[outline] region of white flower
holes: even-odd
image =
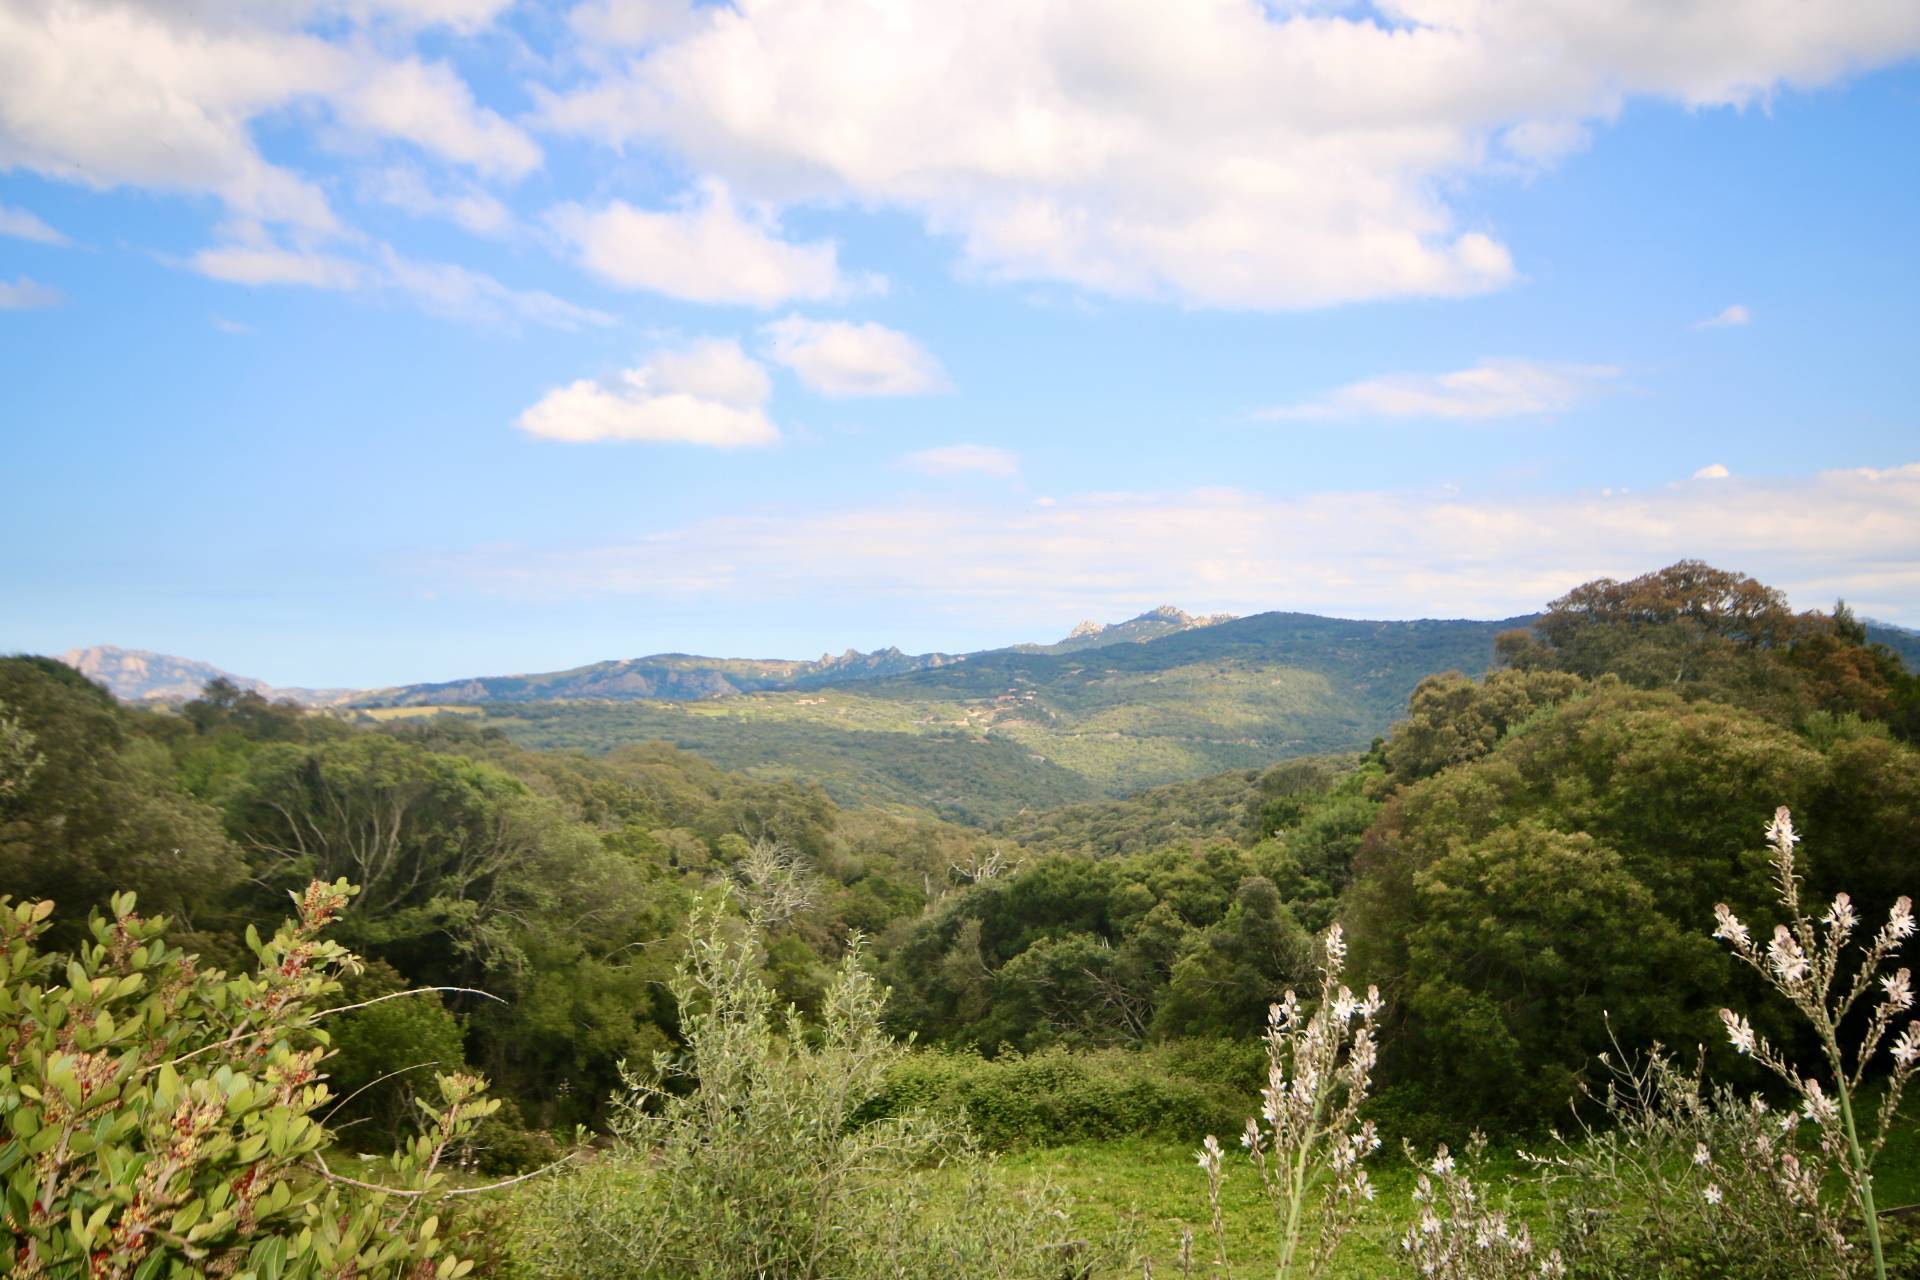
[[[1751,938],[1747,927],[1736,917],[1725,903],[1718,903],[1714,907],[1717,924],[1712,936],[1729,941],[1740,951],[1745,952],[1751,948]]]
[[[1828,912],[1822,917],[1822,921],[1830,928],[1843,933],[1850,931],[1857,922],[1857,916],[1852,907],[1850,897],[1846,892],[1837,894]]]
[[[1899,1066],[1904,1069],[1911,1067],[1920,1056],[1920,1024],[1910,1022],[1889,1050]]]
[[[1326,952],[1328,967],[1336,970],[1345,957],[1347,948],[1344,939],[1343,927],[1337,922],[1330,926],[1326,939]]]
[[[1438,1149],[1430,1167],[1432,1172],[1437,1176],[1445,1176],[1452,1173],[1455,1168],[1455,1162],[1444,1145]]]
[[[1710,1164],[1711,1160],[1710,1152],[1704,1143],[1697,1143],[1692,1162],[1697,1166],[1705,1167]]]
[[[1910,970],[1903,968],[1892,975],[1879,980],[1885,995],[1886,1003],[1898,1010],[1904,1010],[1912,1006],[1913,998],[1910,982]]]
[[[1753,1054],[1756,1050],[1756,1037],[1755,1032],[1746,1018],[1728,1009],[1721,1009],[1721,1018],[1727,1030],[1731,1044],[1741,1054]]]
[[[1896,902],[1890,912],[1888,930],[1897,939],[1903,939],[1912,935],[1916,929],[1911,899],[1903,894]]]
[[[1790,811],[1785,805],[1777,809],[1773,819],[1766,831],[1769,842],[1790,852],[1793,845],[1798,843],[1800,838],[1793,828]]]
[[[1784,984],[1793,985],[1803,980],[1810,972],[1810,965],[1802,948],[1784,925],[1777,925],[1768,947],[1769,962],[1775,973]]]
[[[1719,1206],[1722,1201],[1722,1192],[1716,1185],[1710,1184],[1703,1190],[1703,1197],[1708,1205]]]

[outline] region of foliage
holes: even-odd
[[[427,1129],[389,1159],[384,1186],[349,1184],[326,1173],[320,1157],[331,1138],[315,1114],[331,1097],[320,1068],[328,1048],[319,1001],[338,989],[333,975],[353,960],[344,948],[322,936],[353,890],[314,882],[298,899],[298,916],[265,941],[248,932],[258,967],[249,975],[206,970],[165,943],[165,922],[136,915],[133,895],[116,895],[110,921],[94,913],[86,943],[64,962],[40,949],[53,903],[0,901],[0,1035],[7,1047],[0,1088],[7,1138],[0,1150],[7,1226],[0,1259],[14,1276],[417,1276],[455,1277],[471,1265],[445,1251],[437,1234],[442,1155],[493,1108],[477,1078],[454,1073],[440,1077],[442,1106],[427,1109]]]
[[[80,907],[103,905],[117,888],[132,889],[187,931],[211,931],[225,924],[209,891],[233,884],[241,877],[241,862],[213,815],[176,785],[167,752],[136,731],[109,695],[60,662],[38,658],[0,658],[0,699],[7,707],[14,740],[30,733],[33,770],[0,801],[0,885],[21,896],[53,899]],[[55,921],[55,940],[68,943],[84,936],[78,918]]]
[[[1897,731],[1912,736],[1920,694],[1896,651],[1872,640],[1842,601],[1831,614],[1792,612],[1783,593],[1751,578],[1694,561],[1683,561],[1623,583],[1608,578],[1586,583],[1553,602],[1528,632],[1503,634],[1496,645],[1503,661],[1518,668],[1559,670],[1592,678],[1606,672],[1640,688],[1664,688],[1747,708],[1789,722],[1811,711],[1853,712],[1891,722]]]
[[[1863,911],[1885,911],[1893,901],[1920,815],[1920,756],[1904,744],[1869,735],[1833,741],[1824,753],[1790,727],[1738,708],[1634,689],[1603,677],[1576,696],[1532,716],[1484,756],[1459,763],[1394,792],[1360,846],[1345,909],[1358,941],[1357,965],[1394,998],[1382,1081],[1396,1108],[1494,1125],[1536,1124],[1560,1110],[1578,1074],[1608,1046],[1602,1011],[1630,1044],[1699,1042],[1714,1032],[1715,1012],[1743,989],[1695,928],[1719,900],[1748,912],[1768,899],[1765,865],[1739,855],[1753,840],[1738,816],[1791,802],[1823,836],[1808,873],[1817,887],[1848,881]]]
[[[341,1100],[328,1115],[329,1126],[358,1146],[389,1144],[404,1130],[415,1112],[415,1098],[436,1075],[458,1071],[466,1064],[462,1029],[434,991],[422,991],[406,999],[383,998],[409,989],[404,979],[385,962],[374,961],[342,979],[341,998],[348,1005],[364,1003],[366,1007],[350,1009],[331,1020],[328,1027],[334,1056],[330,1058],[329,1084]]]
[[[44,763],[45,757],[34,749],[35,735],[11,714],[6,703],[0,700],[0,812],[4,812],[5,805],[23,791]]]
[[[1188,1142],[1194,1133],[1231,1126],[1265,1070],[1244,1042],[1222,1040],[1170,1041],[1136,1050],[1071,1050],[1057,1046],[1030,1055],[1010,1051],[989,1059],[968,1051],[917,1050],[890,1067],[880,1092],[861,1112],[863,1119],[928,1112],[958,1120],[987,1148],[1017,1148],[1154,1136]]]
[[[963,1134],[933,1119],[913,1114],[852,1123],[904,1051],[879,1029],[883,994],[853,949],[826,994],[817,1044],[791,1008],[783,1019],[757,969],[758,932],[726,918],[723,898],[701,904],[689,920],[688,950],[674,981],[688,1054],[683,1064],[662,1053],[652,1080],[632,1079],[615,1121],[622,1145],[589,1170],[551,1183],[535,1202],[527,1239],[533,1264],[546,1273],[585,1277],[865,1277],[946,1274],[1017,1277],[1059,1275],[1067,1250],[1044,1203],[997,1197],[976,1202],[958,1223],[933,1219],[915,1185],[927,1167],[969,1158]],[[665,1087],[675,1074],[690,1078],[689,1093]]]

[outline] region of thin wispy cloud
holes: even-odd
[[[210,278],[254,287],[289,286],[399,299],[425,313],[485,327],[512,329],[524,324],[571,332],[613,324],[612,314],[575,304],[542,290],[514,288],[485,273],[456,264],[412,259],[384,244],[365,245],[366,257],[350,256],[334,249],[278,242],[260,227],[236,227],[242,238],[200,250],[185,261],[188,268]]]
[[[53,246],[65,246],[72,243],[68,237],[29,211],[0,204],[0,236],[15,238]]]
[[[1005,478],[1019,474],[1019,460],[1017,455],[1005,449],[975,444],[956,444],[930,448],[907,454],[900,461],[900,466],[907,470],[930,476],[948,476],[972,473]]]
[[[10,283],[0,279],[0,310],[23,310],[47,308],[59,305],[63,300],[63,295],[58,290],[22,276]]]
[[[1061,496],[1046,504],[984,504],[970,496],[821,511],[719,516],[615,544],[546,550],[487,549],[439,561],[434,571],[482,590],[522,598],[691,595],[724,604],[772,598],[828,598],[963,609],[974,619],[1021,615],[1038,606],[1108,616],[1144,598],[1204,598],[1210,607],[1242,613],[1282,607],[1360,617],[1505,616],[1530,611],[1575,583],[1601,576],[1628,576],[1686,556],[1735,567],[1817,602],[1843,595],[1864,609],[1895,613],[1920,595],[1920,462],[1881,470],[1853,469],[1764,482],[1739,479],[1632,494],[1585,492],[1488,499],[1389,491],[1343,491],[1279,498],[1238,490]]]
[[[1752,314],[1746,306],[1734,303],[1712,316],[1696,322],[1692,327],[1696,329],[1704,329],[1747,326],[1752,320]]]
[[[1438,374],[1397,373],[1352,382],[1310,400],[1264,408],[1251,415],[1257,420],[1304,421],[1355,419],[1434,419],[1464,421],[1550,416],[1563,413],[1602,390],[1621,371],[1615,366],[1550,363],[1517,359],[1486,360],[1471,368]]]
[[[780,432],[763,411],[772,389],[766,370],[731,340],[707,340],[656,353],[639,367],[625,371],[611,386],[587,378],[550,391],[520,416],[518,426],[531,437],[568,443],[627,442],[692,445],[724,450],[777,444]]]

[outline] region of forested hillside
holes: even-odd
[[[871,676],[803,691],[771,691],[693,702],[621,701],[478,703],[465,707],[527,746],[597,751],[635,740],[668,740],[730,770],[815,782],[844,804],[904,804],[970,823],[996,822],[1024,811],[1125,794],[1144,787],[1306,755],[1361,749],[1390,726],[1419,680],[1440,671],[1482,672],[1493,658],[1492,639],[1515,622],[1354,622],[1297,614],[1270,613],[1067,653],[991,651],[895,676]]]

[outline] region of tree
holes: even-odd
[[[185,930],[204,932],[223,923],[224,891],[241,877],[241,859],[221,830],[216,813],[175,786],[171,760],[160,744],[129,732],[125,715],[105,690],[51,658],[0,658],[0,703],[7,705],[12,743],[31,742],[11,767],[13,786],[0,800],[0,883],[19,894],[57,899],[79,909],[105,903],[117,887],[133,890]],[[63,942],[78,937],[79,919],[56,921],[54,939]]]

